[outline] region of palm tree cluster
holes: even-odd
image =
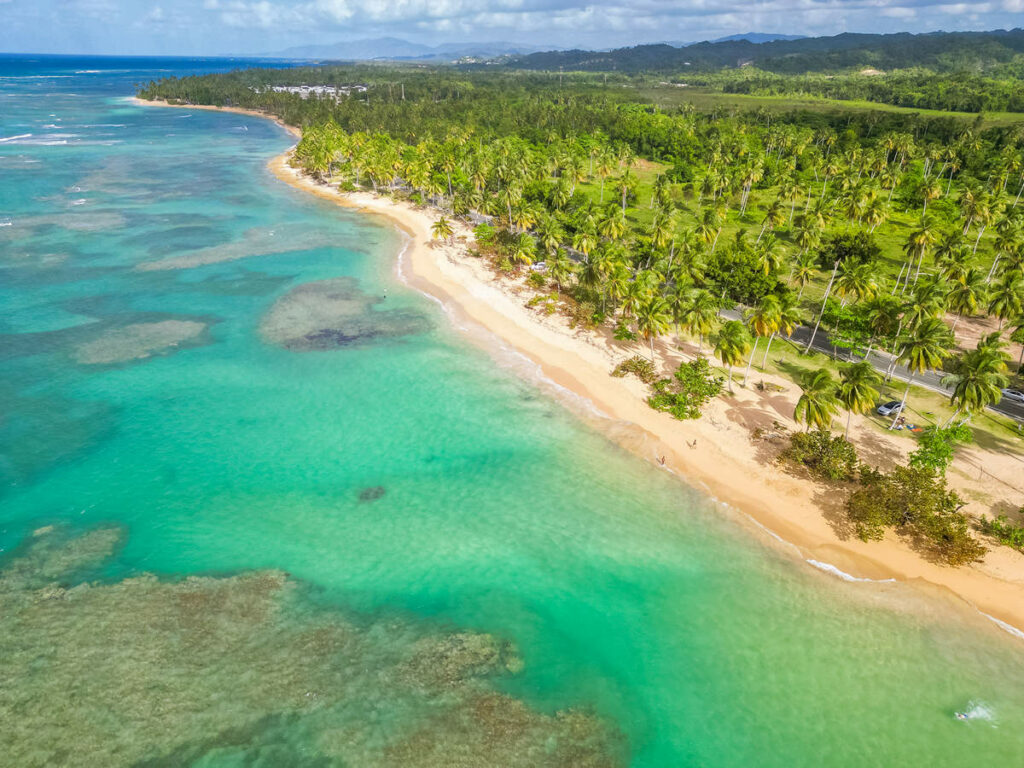
[[[649,130],[674,131],[673,141],[688,145],[690,161],[658,173],[643,169],[630,140],[614,140],[597,130],[587,135],[550,131],[540,140],[452,125],[443,137],[404,141],[385,131],[348,133],[331,120],[308,128],[294,155],[305,171],[332,182],[406,195],[443,212],[435,236],[448,239],[451,216],[478,224],[478,240],[487,240],[515,269],[540,263],[559,289],[595,306],[597,321],[632,325],[654,358],[656,340],[672,331],[696,336],[700,355],[709,336],[716,337],[715,354],[728,369],[746,362],[745,384],[762,341],[764,369],[775,337],[790,334],[803,317],[814,318],[809,350],[823,321],[833,340],[854,334],[865,359],[874,348],[890,353],[892,364],[907,364],[912,376],[938,369],[953,348],[953,332],[962,318],[986,313],[1012,334],[1024,324],[1024,159],[1020,134],[1004,134],[994,141],[964,129],[951,143],[920,143],[909,133],[891,132],[872,139],[778,121],[766,126],[748,119],[701,120],[689,110],[675,115],[645,115]],[[880,258],[864,261],[852,257],[830,261],[828,237],[836,233],[861,233],[884,244]],[[997,400],[995,389],[964,384],[953,397],[962,414]],[[722,321],[720,311],[738,302],[746,306],[742,321]],[[826,413],[807,400],[801,417],[819,425]],[[969,351],[956,365],[967,371],[981,365],[978,355]],[[812,286],[821,304],[805,306]],[[847,408],[862,413],[861,403]]]

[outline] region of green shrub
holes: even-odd
[[[545,288],[547,280],[542,272],[531,271],[527,278],[527,283],[532,287],[539,289]]]
[[[891,473],[862,472],[862,486],[847,499],[847,515],[862,540],[881,540],[889,527],[931,552],[933,556],[951,566],[958,566],[981,560],[987,549],[969,533],[967,517],[960,512],[963,502],[955,492],[947,489],[944,477],[926,469],[910,467],[897,467]]]
[[[848,232],[832,233],[826,237],[819,251],[818,258],[819,267],[824,270],[831,271],[836,261],[845,262],[852,264],[871,263],[879,259],[881,255],[881,249],[873,235],[863,230],[852,233]]]
[[[953,427],[945,428],[934,426],[927,427],[920,436],[918,448],[909,455],[909,466],[920,469],[924,469],[944,475],[947,468],[953,459],[954,445],[959,442],[967,442],[971,440],[972,434],[970,429],[965,423]]]
[[[844,481],[856,479],[860,465],[854,446],[842,436],[833,436],[827,431],[818,429],[812,432],[795,432],[790,437],[790,444],[781,455],[783,459],[808,468],[815,476],[834,481]]]
[[[979,527],[981,531],[993,537],[1002,544],[1024,552],[1024,525],[1010,523],[1005,515],[1000,515],[994,519],[982,518]],[[1024,507],[1019,513],[1024,517]]]
[[[587,301],[579,302],[567,296],[563,301],[562,307],[563,313],[570,321],[570,327],[574,328],[581,327],[589,329],[595,327],[598,323],[596,307],[593,303]]]
[[[675,418],[682,420],[699,418],[705,404],[711,399],[721,393],[724,379],[713,374],[707,360],[701,357],[688,363],[682,363],[673,375],[673,379],[663,379],[654,383],[654,393],[648,399],[648,404],[656,410],[668,412]]]
[[[624,320],[620,319],[616,325],[613,336],[617,341],[636,341],[638,337],[636,333],[631,330],[629,326]]]
[[[612,372],[612,376],[617,377],[623,377],[631,373],[645,383],[650,384],[656,380],[657,374],[654,364],[649,360],[640,356],[634,356],[618,364]]]

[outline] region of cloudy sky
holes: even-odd
[[[565,47],[607,47],[668,40],[692,41],[751,31],[830,36],[843,31],[880,32],[1011,28],[1024,26],[1024,0],[996,0],[949,3],[926,0],[595,0],[589,3],[557,0],[0,0],[0,52],[31,52],[138,54],[211,54],[271,52],[295,45],[327,43],[387,35],[425,43],[504,40]]]

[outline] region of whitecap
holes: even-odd
[[[850,582],[890,583],[897,581],[893,578],[885,579],[875,579],[856,577],[846,572],[831,564],[808,558],[806,562],[823,571],[831,574],[845,581]]]
[[[33,134],[29,133],[27,134],[23,134],[7,137],[0,137],[0,143],[13,142],[22,139],[29,138],[33,136]]]
[[[13,222],[9,221],[5,221],[7,222],[0,222],[0,227],[8,227],[13,226]]]
[[[1008,633],[1020,639],[1024,640],[1024,631],[1012,625],[986,613],[979,610],[980,614],[993,622],[1002,629]]]
[[[71,207],[72,206],[78,206],[86,204],[89,201],[86,199],[78,199],[70,202]]]

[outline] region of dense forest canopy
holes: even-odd
[[[751,63],[766,71],[789,74],[837,71],[869,67],[886,70],[923,67],[939,72],[977,72],[1013,61],[1024,52],[1024,28],[1007,31],[912,34],[862,34],[846,33],[835,36],[753,43],[745,40],[700,43],[680,48],[667,45],[644,45],[604,52],[572,50],[537,53],[512,59],[508,65],[518,69],[647,72],[709,71]]]

